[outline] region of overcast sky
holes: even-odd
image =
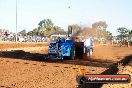
[[[119,27],[126,27],[130,29],[132,29],[132,0],[17,0],[18,2],[18,31],[25,29],[28,31],[29,31],[38,26],[39,21],[43,20],[48,18],[52,20],[54,24],[59,26],[65,29],[66,30],[68,24],[76,24],[76,23],[80,25],[91,26],[92,23],[98,21],[106,21],[107,25],[108,23],[108,27],[107,29],[115,35],[116,33],[116,29]],[[0,0],[0,28],[4,28],[9,30],[13,32],[15,32],[16,18],[16,0]],[[70,8],[67,7],[71,6],[70,7]]]

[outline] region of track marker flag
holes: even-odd
[[[80,75],[85,75],[85,69],[78,68],[79,74]]]

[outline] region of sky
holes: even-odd
[[[41,20],[46,19],[51,19],[55,25],[59,26],[66,30],[67,30],[67,25],[70,24],[77,24],[89,27],[91,27],[92,23],[99,21],[107,21],[105,22],[109,25],[108,26],[107,30],[113,33],[113,35],[116,35],[117,33],[116,29],[120,27],[125,27],[129,29],[132,29],[132,0],[17,0],[17,23],[18,27],[17,30],[20,31],[24,29],[26,29],[26,31],[30,31],[34,28],[38,27],[38,24]],[[15,32],[16,28],[16,0],[0,0],[0,29],[7,29],[12,32]],[[67,7],[71,6],[70,7],[70,8]]]

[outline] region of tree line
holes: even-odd
[[[70,26],[72,29],[72,35],[75,36],[82,36],[82,35],[86,37],[87,36],[93,36],[95,39],[96,40],[98,41],[102,39],[106,41],[111,41],[113,38],[113,36],[111,32],[107,30],[108,24],[104,21],[97,21],[99,22],[94,22],[91,27],[86,27],[82,28],[80,25],[76,24],[72,24],[68,25],[68,29]],[[56,25],[55,26],[51,19],[44,19],[42,20],[38,23],[38,27],[33,29],[32,31],[26,32],[26,30],[25,29],[19,32],[18,34],[20,34],[24,36],[28,35],[33,36],[45,36],[49,37],[53,34],[57,33],[57,34],[61,33],[60,34],[64,32],[67,33],[67,31],[66,31],[60,27]],[[128,41],[132,41],[132,30],[129,29],[125,27],[120,27],[115,30],[119,33],[118,34],[116,37],[121,41],[122,44],[125,40],[125,42]],[[0,29],[0,33],[2,32],[9,33],[9,31],[4,29]]]
[[[59,33],[64,32],[64,31],[65,30],[60,27],[56,25],[55,26],[51,19],[43,19],[45,20],[41,20],[38,24],[38,27],[33,29],[33,30],[28,32],[27,34],[33,36],[33,35],[42,36],[48,36],[48,37],[55,33]]]
[[[127,43],[128,46],[130,46],[130,42],[132,46],[132,30],[125,27],[119,27],[118,29],[117,27],[117,32],[120,33],[116,36],[119,38],[120,42],[120,46],[122,46],[122,45]]]

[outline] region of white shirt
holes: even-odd
[[[89,47],[90,45],[90,38],[87,38],[84,42],[84,46]]]

